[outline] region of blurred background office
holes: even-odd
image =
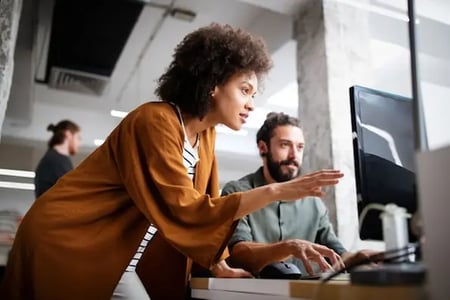
[[[79,153],[72,158],[75,166],[101,143],[126,113],[142,103],[156,99],[153,93],[158,78],[170,61],[172,50],[183,36],[194,29],[212,22],[228,23],[259,34],[266,40],[274,61],[274,67],[255,101],[256,109],[242,130],[235,132],[219,126],[216,148],[222,184],[255,170],[260,164],[254,136],[269,111],[282,111],[300,117],[308,142],[304,160],[305,170],[333,167],[343,171],[347,176],[324,200],[341,241],[350,250],[361,247],[358,237],[358,217],[350,117],[349,86],[360,85],[407,97],[412,97],[407,5],[403,0],[115,0],[9,0],[0,3],[0,27],[2,34],[0,52],[0,211],[13,211],[20,215],[25,213],[34,200],[33,171],[46,149],[49,136],[45,126],[61,119],[73,119],[83,126],[83,142]],[[449,146],[450,107],[450,2],[445,0],[423,1],[416,1],[419,80],[430,150]]]

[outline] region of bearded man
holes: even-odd
[[[348,264],[368,256],[372,251],[364,250],[356,253],[352,253],[346,250],[338,239],[329,220],[328,211],[321,199],[316,197],[307,197],[300,201],[288,202],[281,199],[241,219],[229,243],[232,264],[246,269],[256,274],[267,264],[278,261],[290,262],[296,264],[304,274],[308,273],[311,275],[332,269],[330,262],[338,261]],[[272,113],[268,114],[264,123],[257,133],[256,141],[263,165],[255,173],[249,174],[236,181],[228,182],[222,190],[222,195],[248,190],[271,183],[284,182],[300,176],[305,144],[304,135],[298,119],[283,113]]]

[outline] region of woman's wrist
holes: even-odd
[[[265,198],[267,201],[266,205],[271,204],[271,203],[280,199],[282,199],[280,191],[280,183],[272,183],[267,185],[266,184]]]

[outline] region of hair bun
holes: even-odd
[[[47,131],[53,131],[54,132],[56,128],[57,127],[53,124],[49,124],[47,128]]]

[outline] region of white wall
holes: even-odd
[[[450,126],[450,38],[450,19],[442,18],[442,14],[450,15],[450,2],[444,5],[443,1],[418,1],[416,11],[419,21],[416,27],[418,75],[420,96],[423,106],[428,145],[431,150],[444,148],[450,144],[450,134],[448,130]],[[362,77],[355,83],[364,86],[412,98],[411,71],[411,61],[408,40],[408,30],[406,21],[372,14],[370,26],[372,39],[370,43],[371,59],[372,63],[367,68],[366,75]],[[423,192],[419,197],[419,206],[427,206],[431,204],[428,199],[423,199]],[[406,2],[397,3],[396,8],[406,12]],[[391,24],[385,28],[377,25],[381,19]],[[370,244],[372,248],[380,245],[363,243],[363,247]],[[422,177],[426,177],[430,174],[422,174]],[[388,5],[396,5],[389,1]]]
[[[29,171],[34,171],[35,168],[47,149],[47,145],[44,143],[26,143],[20,144],[7,138],[2,140],[0,147],[0,168],[5,169],[11,169]],[[23,215],[28,209],[34,201],[34,190],[11,189],[11,188],[0,187],[0,211],[9,210],[16,211]],[[33,184],[33,178],[16,177],[12,176],[0,175],[0,181],[15,182]],[[71,158],[75,167],[81,161],[85,158],[88,153],[89,149],[82,148],[80,153]]]
[[[12,189],[0,188],[0,211],[13,211],[17,212],[22,215],[26,213],[34,201],[34,190],[18,190]]]
[[[417,158],[418,164],[418,177],[419,195],[423,206],[422,210],[424,231],[425,231],[424,258],[427,264],[429,289],[431,294],[430,299],[438,300],[443,299],[447,299],[450,292],[450,286],[447,281],[450,275],[450,265],[448,262],[448,251],[449,247],[448,232],[448,202],[450,190],[448,176],[450,165],[450,147],[445,147],[440,149],[429,152],[420,153]]]

